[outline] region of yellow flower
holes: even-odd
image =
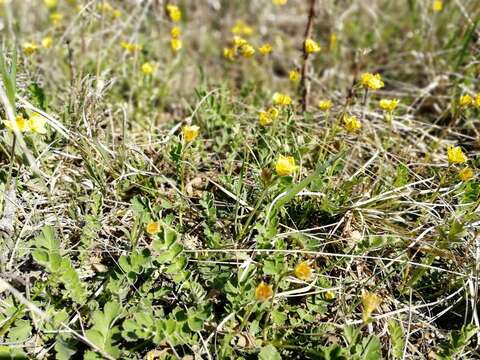
[[[320,100],[318,103],[318,106],[321,111],[326,111],[330,110],[333,105],[332,101],[328,99],[324,100]]]
[[[141,70],[143,74],[147,76],[153,74],[155,70],[155,66],[148,62],[146,62],[141,66]]]
[[[175,5],[171,5],[171,4],[166,7],[168,15],[173,22],[178,22],[180,21],[182,17],[182,13],[179,7]]]
[[[272,119],[276,119],[277,118],[279,114],[279,110],[274,107],[270,107],[268,110],[268,112],[269,114]]]
[[[476,107],[480,107],[480,94],[477,94],[475,98],[475,100],[474,104]]]
[[[393,112],[397,107],[399,103],[399,100],[397,99],[381,99],[379,103],[380,108],[384,110],[389,112]]]
[[[300,73],[296,70],[291,70],[289,73],[289,77],[290,81],[295,82],[299,81],[300,79]]]
[[[105,1],[99,4],[98,4],[97,8],[99,12],[104,13],[109,13],[113,11],[113,7],[107,2],[106,3]]]
[[[249,44],[246,44],[241,47],[241,50],[242,54],[245,58],[249,58],[251,57],[255,54],[255,50],[253,46]]]
[[[348,133],[354,133],[361,129],[361,123],[356,116],[345,116],[344,119],[344,126]]]
[[[309,54],[318,52],[322,49],[321,48],[318,43],[311,39],[306,39],[304,45],[305,52]]]
[[[436,12],[439,12],[443,10],[443,1],[441,0],[433,0],[432,5],[432,10]]]
[[[34,42],[25,42],[23,45],[23,51],[26,55],[30,55],[34,53],[38,50],[38,47],[36,43]]]
[[[275,169],[276,171],[279,176],[287,176],[293,174],[298,168],[298,167],[295,163],[295,159],[291,156],[285,156],[281,155],[277,160],[275,164]]]
[[[53,38],[49,36],[48,36],[44,38],[43,38],[41,42],[42,46],[47,49],[52,47],[53,43]]]
[[[122,15],[122,14],[121,10],[117,9],[114,9],[112,13],[112,16],[117,19],[118,17],[119,19]]]
[[[230,31],[234,34],[239,35],[249,36],[253,34],[254,30],[254,29],[243,21],[239,19],[231,29]]]
[[[53,25],[58,25],[62,22],[64,15],[61,13],[57,12],[53,12],[50,16],[49,18]]]
[[[45,134],[47,133],[47,129],[45,127],[46,123],[46,119],[41,115],[37,113],[34,113],[34,114],[30,116],[28,122],[28,126],[31,131],[35,133],[41,134]]]
[[[272,119],[268,111],[261,111],[258,118],[259,122],[262,126],[265,126],[271,123],[272,121]]]
[[[181,35],[181,29],[178,27],[177,26],[173,27],[170,31],[170,34],[172,38],[179,38]]]
[[[379,296],[373,293],[367,292],[366,292],[362,295],[361,302],[362,300],[363,312],[363,319],[365,323],[369,319],[371,314],[378,308],[381,302],[381,300]]]
[[[338,39],[336,34],[334,33],[333,32],[330,36],[330,50],[335,50],[337,47]]]
[[[466,95],[462,95],[459,100],[459,105],[462,107],[466,107],[472,105],[474,100],[473,99],[469,94],[464,94]]]
[[[46,6],[50,9],[55,8],[58,4],[58,0],[45,0],[43,1]]]
[[[272,2],[274,5],[281,6],[285,5],[287,2],[287,0],[272,0]]]
[[[467,162],[467,158],[459,146],[455,147],[453,146],[449,146],[447,150],[447,154],[448,162],[452,164],[459,164]]]
[[[276,92],[273,95],[272,99],[275,104],[284,106],[292,104],[292,100],[290,96],[289,95]]]
[[[272,45],[269,43],[265,43],[259,48],[260,54],[264,56],[269,55],[272,51]]]
[[[196,139],[199,133],[199,127],[195,125],[189,126],[191,125],[187,125],[182,128],[182,133],[185,140],[185,141],[190,142],[191,142]]]
[[[458,176],[460,180],[465,182],[473,178],[474,176],[474,170],[467,166],[459,171]]]
[[[243,46],[248,44],[248,42],[246,40],[239,36],[234,36],[233,39],[233,43],[234,47],[239,48]]]
[[[235,50],[232,48],[224,48],[223,51],[223,55],[226,59],[233,60],[234,60],[235,56]]]
[[[147,225],[146,228],[146,232],[151,235],[154,235],[160,232],[161,227],[159,222],[150,221]]]
[[[294,270],[294,273],[297,278],[301,280],[307,281],[311,279],[313,270],[310,266],[307,261],[303,261],[296,266]]]
[[[177,52],[182,49],[183,44],[181,39],[172,38],[170,41],[170,46],[173,52]]]
[[[384,82],[383,82],[380,74],[365,73],[361,75],[361,83],[363,87],[373,90],[377,90],[383,87],[384,87]]]
[[[262,301],[268,300],[273,294],[273,290],[272,285],[264,284],[266,283],[262,282],[256,287],[255,292],[255,296],[257,300]]]
[[[126,41],[122,41],[120,44],[122,48],[126,50],[128,53],[133,54],[142,49],[141,45],[136,44],[127,42]]]
[[[330,290],[325,292],[324,296],[326,300],[331,300],[335,298],[335,293],[332,291]]]
[[[20,115],[18,115],[15,120],[16,121],[12,121],[6,120],[8,121],[3,121],[4,125],[9,129],[13,131],[15,129],[16,129],[21,132],[25,132],[30,130],[29,127],[28,121],[25,119]]]

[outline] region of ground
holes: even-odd
[[[480,165],[479,6],[478,0],[247,0],[108,0],[1,0],[0,184],[0,359],[34,359],[479,359],[480,185],[477,172]]]

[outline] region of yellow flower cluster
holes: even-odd
[[[291,105],[293,101],[291,97],[289,95],[277,92],[275,92],[272,97],[273,103],[280,106],[284,106]]]
[[[399,100],[397,99],[381,99],[379,103],[379,107],[383,110],[388,112],[391,113],[396,109],[399,103]]]
[[[309,38],[305,40],[304,45],[304,49],[307,54],[315,53],[321,51],[321,48],[319,44],[315,41]]]
[[[270,107],[267,111],[261,111],[259,114],[259,123],[263,126],[269,125],[271,123],[277,118],[279,114],[279,110],[274,107]]]
[[[291,70],[289,73],[289,80],[293,82],[295,82],[299,81],[301,76],[299,72],[296,70]]]
[[[255,53],[255,49],[248,41],[241,37],[236,35],[233,38],[231,47],[224,48],[223,53],[224,57],[230,60],[234,60],[238,55],[242,55],[243,57],[248,58],[252,57]],[[268,53],[268,48],[267,51]]]
[[[185,125],[182,129],[182,133],[183,137],[186,142],[191,142],[195,140],[198,136],[200,128],[198,127],[200,126],[192,125]]]
[[[13,131],[14,129],[20,132],[31,132],[39,134],[45,134],[47,131],[45,125],[46,125],[46,121],[44,117],[40,115],[35,113],[36,114],[31,115],[28,120],[19,114],[16,118],[14,122],[9,120],[3,121],[4,125],[9,129]]]
[[[448,162],[452,164],[461,164],[466,162],[467,158],[460,147],[459,146],[453,147],[455,146],[449,146],[447,150],[447,154]]]
[[[343,122],[345,127],[346,131],[350,133],[354,133],[361,129],[361,123],[356,116],[344,116]]]
[[[231,29],[231,33],[235,35],[250,36],[254,33],[254,29],[243,21],[244,20],[238,20]]]
[[[166,6],[166,10],[169,17],[172,22],[180,22],[182,18],[182,13],[179,7],[175,5],[169,4]]]
[[[318,102],[318,106],[320,110],[325,112],[331,109],[333,105],[333,103],[332,101],[328,99],[323,99],[325,100],[321,100]]]
[[[272,51],[273,48],[271,44],[270,43],[266,43],[259,47],[259,51],[261,54],[261,55],[265,56],[269,55]]]
[[[121,41],[120,44],[120,46],[124,49],[130,54],[134,54],[142,49],[142,47],[141,45],[125,41]]]
[[[151,221],[147,224],[146,228],[146,232],[151,235],[154,235],[160,232],[161,228],[160,223],[155,221]]]
[[[295,162],[295,159],[291,156],[285,156],[281,155],[277,160],[275,164],[275,169],[278,175],[281,176],[288,176],[294,173],[298,168],[298,167]]]
[[[439,12],[443,10],[443,1],[441,0],[433,0],[432,5],[432,10],[435,12]]]
[[[474,98],[468,94],[465,94],[461,96],[458,103],[459,103],[460,107],[467,108],[465,107],[474,106],[480,108],[480,93],[474,96],[476,97]]]
[[[460,180],[465,182],[468,181],[474,177],[474,170],[468,166],[462,169],[458,172],[458,176]]]
[[[307,281],[311,279],[313,273],[313,269],[312,268],[307,261],[303,261],[296,266],[294,270],[294,273],[297,278],[301,280]]]
[[[361,77],[360,81],[362,86],[367,89],[373,90],[377,90],[383,87],[384,87],[384,83],[382,79],[380,74],[365,73],[361,75]]]
[[[273,289],[272,285],[265,284],[263,281],[256,287],[255,292],[255,296],[258,301],[264,301],[269,299],[273,294]]]
[[[146,62],[142,64],[141,69],[142,73],[146,76],[148,76],[152,75],[155,71],[155,65],[149,62]]]
[[[273,4],[278,6],[282,6],[286,5],[288,0],[272,0],[272,2]]]

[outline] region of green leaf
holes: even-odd
[[[258,359],[261,360],[281,360],[281,356],[280,354],[274,346],[270,344],[262,348],[259,354]]]
[[[74,339],[70,338],[66,338],[62,335],[58,336],[57,336],[54,349],[55,349],[56,353],[56,359],[59,360],[68,360],[72,358],[72,357],[77,351],[78,344],[77,343]]]
[[[24,342],[31,336],[32,326],[31,326],[29,321],[20,319],[15,322],[13,326],[9,329],[7,340],[10,342]]]
[[[392,354],[394,358],[398,359],[402,358],[405,344],[403,328],[401,326],[398,322],[392,319],[388,323],[388,329],[390,336]]]

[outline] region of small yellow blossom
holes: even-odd
[[[361,129],[361,123],[356,116],[345,116],[344,119],[344,126],[348,133],[354,133]]]
[[[252,35],[254,31],[253,27],[252,27],[247,24],[242,20],[238,20],[235,24],[230,30],[232,34],[239,35],[250,36]]]
[[[25,42],[22,47],[23,47],[23,51],[26,55],[30,55],[34,53],[38,50],[38,45],[34,42]]]
[[[274,107],[270,107],[268,110],[268,112],[270,116],[272,119],[276,119],[277,118],[279,114],[279,110],[278,109]]]
[[[47,49],[51,48],[53,44],[53,38],[49,36],[48,36],[44,38],[43,38],[41,42],[42,46]]]
[[[469,94],[464,94],[466,95],[462,95],[459,100],[459,105],[462,107],[466,107],[472,105],[474,100],[473,99]]]
[[[226,59],[230,60],[234,60],[235,56],[235,49],[231,48],[224,48],[223,51],[223,55]]]
[[[246,44],[241,47],[241,50],[242,54],[245,58],[249,58],[251,57],[255,54],[255,50],[253,46],[249,44]]]
[[[289,95],[276,92],[273,95],[272,99],[275,104],[278,105],[284,106],[292,104],[292,100],[290,96]]]
[[[179,38],[181,35],[181,29],[178,27],[177,26],[173,27],[170,31],[170,34],[172,38]]]
[[[315,41],[311,39],[306,39],[304,44],[304,48],[305,52],[309,54],[319,52],[321,49],[320,45]]]
[[[199,126],[193,125],[187,125],[182,128],[182,133],[184,138],[186,142],[191,142],[197,138],[199,133]]]
[[[448,162],[452,164],[459,164],[467,162],[467,158],[460,147],[449,146],[447,150],[447,154]]]
[[[255,296],[257,300],[262,301],[268,300],[273,294],[273,289],[272,285],[264,284],[266,283],[262,282],[256,287],[255,292]]]
[[[16,129],[21,132],[25,132],[30,130],[29,127],[28,121],[20,115],[18,115],[14,121],[6,120],[8,121],[3,121],[4,125],[9,129],[13,131],[15,129]]]
[[[233,39],[233,43],[234,47],[239,48],[243,46],[248,44],[248,42],[246,40],[239,36],[234,36]]]
[[[28,122],[28,126],[31,131],[35,133],[41,134],[45,134],[47,133],[47,129],[45,127],[46,123],[46,119],[41,115],[37,113],[34,113],[34,114],[30,116]]]
[[[122,11],[118,9],[114,9],[112,13],[112,16],[116,19],[120,18],[122,15]]]
[[[179,7],[178,6],[169,4],[166,8],[168,15],[171,21],[175,22],[179,22],[180,21],[182,17],[182,13]]]
[[[278,6],[282,6],[288,3],[286,2],[289,0],[272,0],[272,2],[273,4]]]
[[[141,67],[141,69],[142,73],[146,76],[152,75],[154,73],[155,69],[154,65],[148,62],[145,62]]]
[[[181,39],[172,38],[170,41],[170,46],[173,52],[177,52],[182,49],[183,43]]]
[[[474,173],[473,169],[467,166],[468,167],[466,167],[462,169],[458,172],[458,176],[460,180],[465,182],[468,181],[474,177]]]
[[[331,51],[335,50],[337,48],[338,40],[336,33],[332,33],[330,36],[330,46],[329,46]]]
[[[272,51],[272,45],[270,43],[266,43],[259,47],[260,54],[264,56],[269,55]]]
[[[295,162],[295,159],[291,156],[285,156],[281,155],[277,160],[275,164],[275,169],[278,175],[281,176],[287,176],[293,174],[298,168],[298,167]]]
[[[146,232],[151,235],[154,235],[160,232],[161,228],[160,224],[159,222],[151,221],[147,224],[146,228]]]
[[[51,9],[55,8],[58,4],[58,0],[45,0],[43,1],[46,6],[50,9]]]
[[[260,125],[265,126],[270,124],[271,122],[272,124],[272,118],[269,113],[268,111],[261,111],[258,118]]]
[[[311,267],[308,263],[307,261],[303,261],[296,266],[294,270],[294,273],[297,278],[301,280],[307,281],[311,279],[313,271]]]
[[[362,300],[363,311],[362,313],[364,322],[367,322],[371,315],[379,306],[381,302],[381,300],[379,296],[373,293],[367,292],[366,292],[362,295],[361,302]]]
[[[54,12],[50,14],[49,18],[52,24],[55,25],[59,25],[62,21],[64,16],[62,13],[56,12]]]
[[[477,94],[475,98],[474,106],[475,104],[475,106],[480,108],[480,94]]]
[[[126,50],[128,53],[133,54],[142,49],[141,45],[136,44],[127,42],[126,41],[122,41],[120,44],[122,48]]]
[[[443,1],[441,0],[433,0],[432,5],[432,10],[436,12],[439,12],[443,10]]]
[[[289,73],[289,77],[290,81],[295,82],[299,81],[300,79],[300,73],[296,70],[291,70]]]
[[[392,112],[396,109],[399,103],[399,100],[397,99],[381,99],[379,103],[380,108],[386,111],[391,113]]]
[[[333,291],[329,290],[325,292],[324,296],[326,300],[333,300],[335,297],[335,293]]]
[[[361,82],[362,86],[368,89],[375,90],[377,90],[383,87],[384,87],[384,83],[382,79],[380,74],[365,73],[361,75]]]
[[[321,100],[318,102],[318,106],[321,111],[326,111],[330,110],[333,105],[332,101],[328,99],[324,99],[326,100]]]

